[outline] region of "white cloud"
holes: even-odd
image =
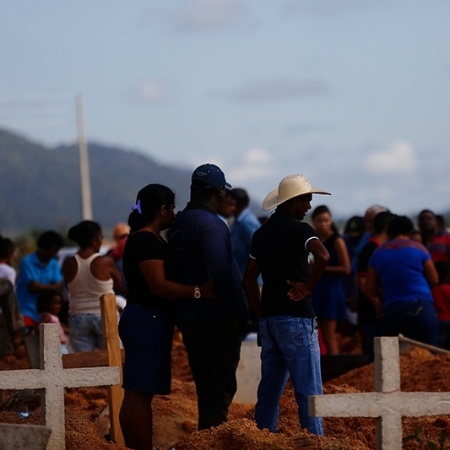
[[[389,147],[372,152],[367,159],[365,165],[369,172],[377,174],[410,174],[414,172],[418,165],[414,149],[410,144],[404,141],[400,141],[392,144]]]
[[[175,18],[181,29],[189,31],[207,31],[226,26],[232,23],[238,18],[242,8],[243,0],[187,0],[183,9],[175,13]]]
[[[250,164],[264,165],[270,162],[270,157],[267,151],[263,149],[259,148],[252,148],[254,149],[250,149],[247,153],[245,153],[243,158],[245,163]]]
[[[235,185],[239,184],[245,186],[248,184],[253,184],[258,181],[264,179],[268,174],[272,172],[273,167],[273,163],[271,160],[269,152],[261,148],[251,148],[242,155],[242,159],[237,163],[236,163],[226,171],[227,177],[230,181],[231,184]]]
[[[169,90],[168,85],[166,82],[158,80],[148,80],[141,83],[137,88],[135,94],[139,101],[147,103],[159,103],[163,102],[167,99]]]
[[[263,148],[253,147],[242,153],[240,158],[230,161],[222,156],[211,154],[202,157],[193,154],[185,155],[191,167],[195,167],[206,162],[218,165],[224,171],[227,181],[234,187],[242,187],[259,196],[267,189],[267,178],[273,176],[277,166],[271,158],[269,152]]]

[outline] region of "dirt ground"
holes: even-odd
[[[183,346],[178,345],[173,348],[173,379],[171,396],[157,396],[154,401],[154,448],[160,450],[247,450],[340,449],[363,450],[375,448],[375,424],[373,419],[363,418],[324,418],[325,437],[318,437],[300,430],[297,417],[297,407],[289,384],[282,398],[278,433],[272,433],[257,429],[253,420],[253,404],[232,403],[228,422],[212,430],[196,431],[197,412],[195,390]],[[100,416],[107,406],[106,388],[68,388],[65,395],[66,413],[66,448],[70,450],[125,450],[124,446],[109,442],[105,437],[105,420]],[[410,352],[401,356],[401,391],[450,392],[450,355],[435,355],[423,349],[413,348]],[[423,449],[428,448],[427,441],[433,441],[437,448],[449,448],[450,442],[450,416],[403,418],[403,436],[416,436],[404,445],[404,449]],[[39,398],[9,391],[0,391],[0,422],[17,423],[39,423],[40,412]],[[324,383],[325,394],[353,392],[369,392],[374,390],[374,365],[370,364]],[[0,371],[27,368],[27,358],[0,359]],[[25,419],[18,414],[27,408],[30,413]]]

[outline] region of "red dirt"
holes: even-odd
[[[297,406],[289,385],[282,398],[278,432],[274,434],[256,428],[253,418],[253,405],[233,403],[230,410],[228,423],[210,430],[196,431],[197,412],[195,390],[183,346],[178,345],[173,348],[173,375],[172,392],[170,396],[157,396],[154,401],[154,448],[160,450],[253,450],[334,449],[363,450],[375,448],[375,426],[373,418],[324,418],[325,437],[317,437],[299,429],[297,415]],[[125,450],[124,446],[107,441],[104,436],[104,423],[98,418],[107,405],[106,388],[78,388],[66,390],[65,398],[66,408],[66,448],[70,450],[94,449],[99,450]],[[450,356],[432,354],[425,350],[415,348],[401,357],[401,390],[406,391],[450,392]],[[374,367],[371,363],[324,384],[325,394],[374,391]],[[440,435],[445,437],[447,445],[450,439],[450,416],[435,416],[437,417],[403,418],[403,436],[421,431],[423,441],[431,440],[438,444]],[[17,423],[39,423],[40,407],[35,398],[25,400],[32,415],[21,420],[17,411],[24,406],[17,403],[13,411],[4,411],[4,406],[13,393],[9,391],[0,391],[0,422]],[[0,360],[0,371],[27,368],[26,358],[18,359]],[[427,447],[416,438],[405,444],[404,449],[418,449]]]

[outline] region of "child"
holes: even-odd
[[[14,243],[11,239],[0,236],[0,279],[6,278],[11,282],[14,287],[16,278],[16,271],[12,265],[12,261],[14,256],[16,247]]]
[[[60,325],[61,329],[61,350],[62,354],[68,354],[67,342],[66,335],[67,329],[60,321],[59,317],[62,307],[63,300],[61,295],[59,292],[52,290],[45,290],[38,296],[37,303],[37,308],[40,315],[40,323],[55,323]]]
[[[435,264],[439,277],[439,284],[432,289],[432,293],[436,310],[439,318],[439,346],[448,350],[450,350],[450,264],[446,262],[436,262]]]
[[[14,256],[16,246],[12,240],[6,237],[0,236],[0,357],[15,354],[15,356],[20,358],[25,355],[23,346],[24,328],[23,317],[18,302],[15,290],[16,271],[12,265],[12,261]]]

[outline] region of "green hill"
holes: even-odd
[[[80,182],[78,146],[74,145],[47,148],[16,134],[0,129],[0,230],[13,234],[24,232],[33,229],[56,229],[62,231],[81,220]],[[99,222],[105,230],[109,230],[119,221],[126,221],[138,190],[145,185],[151,183],[166,184],[176,192],[178,209],[184,207],[188,198],[191,169],[182,170],[162,165],[155,160],[136,152],[89,142],[88,145],[92,199],[93,219]]]

